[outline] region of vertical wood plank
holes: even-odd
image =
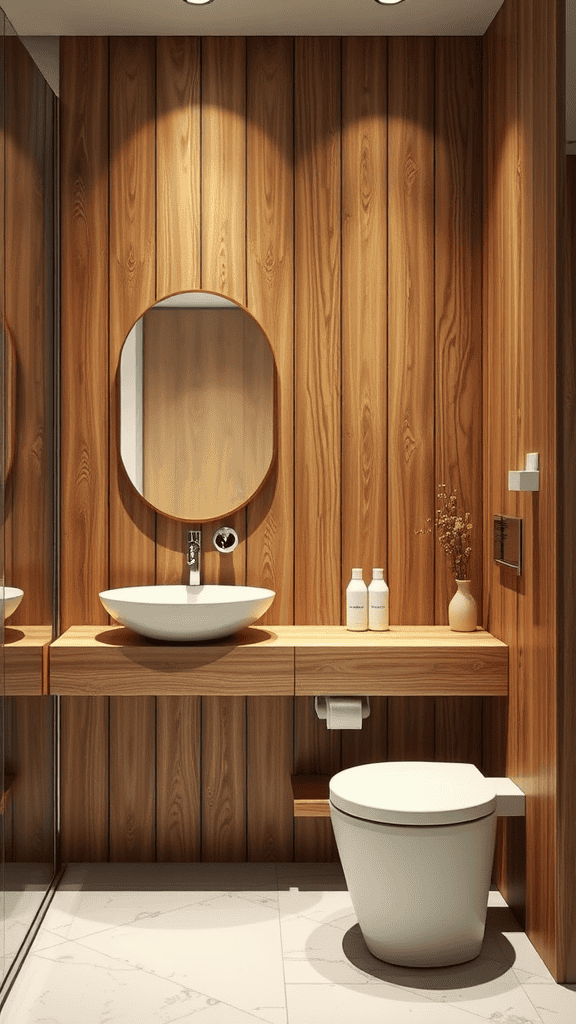
[[[47,305],[51,283],[47,278],[45,245],[52,232],[47,220],[53,213],[46,205],[46,193],[50,183],[45,180],[46,122],[46,84],[20,39],[15,36],[5,36],[5,142],[5,330],[12,355],[14,408],[12,416],[14,431],[10,465],[7,469],[4,516],[5,577],[8,584],[24,589],[24,599],[10,621],[14,624],[50,624],[52,616],[52,589],[51,566],[52,534],[51,396],[52,372],[50,336],[52,325],[47,323]]]
[[[246,698],[202,697],[202,861],[246,861]]]
[[[201,220],[202,254],[202,288],[223,294],[243,304],[246,299],[246,40],[239,37],[204,37],[202,41],[202,100],[201,126],[202,134],[202,197]],[[202,528],[204,579],[206,583],[244,584],[246,569],[246,511],[242,510]],[[213,532],[221,525],[230,525],[237,531],[240,541],[232,555],[222,555],[212,547]]]
[[[151,862],[156,861],[155,796],[156,779],[155,774],[156,748],[155,697],[111,697],[110,702],[110,861]]]
[[[194,697],[157,697],[156,784],[157,862],[184,862],[200,860],[201,848],[200,796],[200,774],[201,736],[200,731],[201,699]]]
[[[576,774],[573,739],[576,734],[576,703],[573,698],[571,682],[576,676],[576,663],[572,625],[576,616],[574,604],[576,592],[576,540],[573,510],[576,505],[576,471],[573,454],[576,449],[576,419],[573,406],[573,397],[576,393],[576,357],[574,331],[574,319],[576,315],[576,156],[566,156],[565,273],[564,284],[565,320],[558,384],[560,423],[558,474],[559,491],[558,505],[561,512],[558,541],[558,560],[562,569],[559,580],[559,676],[561,683],[559,694],[561,723],[559,734],[558,761],[560,770],[557,814],[558,828],[558,854],[560,889],[567,896],[558,901],[558,974],[563,980],[573,982],[576,978],[576,902],[569,888],[576,856],[576,836],[574,804],[574,789],[570,781]]]
[[[390,612],[392,622],[406,624],[434,622],[434,548],[432,535],[414,535],[434,514],[434,363],[434,39],[390,37],[388,43],[388,100],[389,248],[388,299],[389,317],[388,396],[388,508]],[[388,709],[389,759],[434,759],[434,700],[430,698],[391,698]]]
[[[478,385],[482,375],[482,263],[482,80],[481,43],[477,38],[440,38],[436,39],[435,191],[435,268],[436,400],[435,406],[436,484],[445,483],[449,493],[456,492],[461,509],[472,513],[470,575],[482,625],[482,393]],[[480,766],[482,754],[482,698],[464,700],[447,698],[436,700],[435,727],[435,760],[469,760]],[[447,623],[447,607],[455,589],[448,559],[437,544],[435,580],[435,623]]]
[[[341,612],[340,504],[341,496],[341,426],[340,305],[341,301],[340,236],[341,190],[340,157],[340,39],[303,37],[296,39],[295,62],[295,227],[296,251],[295,362],[295,521],[298,537],[298,553],[295,569],[295,623],[339,624]]]
[[[202,44],[201,109],[202,151],[201,188],[202,287],[225,295],[243,304],[246,300],[246,43],[244,38],[203,37]],[[246,702],[243,698],[202,698],[202,784],[203,804],[202,827],[202,860],[244,860],[246,855]],[[246,579],[246,513],[245,509],[202,528],[203,552],[203,578],[206,583],[244,584]],[[237,532],[241,541],[232,555],[222,555],[213,548],[212,535],[219,525],[231,525]]]
[[[341,235],[341,40],[308,37],[295,40],[295,103],[294,114],[296,299],[295,304],[295,456],[294,524],[297,553],[295,560],[295,622],[328,624],[341,622],[341,339],[340,335],[341,277],[340,241]],[[337,771],[340,765],[340,739],[328,735],[313,712],[313,702],[295,700],[295,771]],[[295,860],[334,860],[335,846],[329,819],[295,819]]]
[[[155,240],[155,40],[147,37],[112,37],[110,43],[110,432],[110,587],[153,583],[155,575],[155,513],[146,506],[127,479],[118,455],[118,385],[117,374],[120,352],[126,336],[132,325],[155,300],[156,257]]]
[[[61,105],[61,388],[66,398],[61,407],[61,511],[60,626],[63,631],[76,622],[103,623],[109,621],[97,594],[108,587],[108,437],[109,431],[108,394],[108,39],[83,37],[61,39],[60,62],[68,71],[62,76]]]
[[[293,796],[290,779],[293,769],[293,698],[257,697],[247,699],[247,860],[260,862],[269,861],[287,862],[293,860]]]
[[[573,863],[559,860],[558,829],[560,796],[566,785],[571,789],[574,776],[574,747],[572,739],[560,762],[558,740],[561,725],[573,702],[571,676],[558,688],[558,573],[564,573],[564,563],[558,560],[558,504],[556,462],[558,448],[565,442],[557,436],[557,378],[564,374],[557,357],[562,345],[562,264],[565,240],[561,231],[564,191],[565,5],[548,1],[519,6],[519,104],[530,102],[528,114],[533,116],[533,138],[525,131],[522,136],[533,177],[532,189],[522,190],[529,207],[523,220],[525,227],[521,241],[528,263],[525,271],[526,337],[529,343],[524,345],[520,397],[527,414],[518,426],[520,452],[539,451],[542,469],[540,491],[535,495],[519,494],[519,507],[526,520],[526,566],[518,596],[519,704],[526,709],[521,719],[518,739],[521,771],[528,795],[526,821],[526,931],[539,953],[555,974],[565,979],[567,970],[576,978],[575,935],[560,930],[559,911],[564,906],[576,907],[576,886]],[[567,818],[575,829],[574,813]],[[562,705],[570,692],[566,708]]]
[[[247,508],[247,584],[275,589],[277,597],[261,622],[290,624],[294,621],[294,534],[293,511],[294,470],[293,355],[294,318],[293,169],[293,90],[294,40],[277,37],[255,37],[247,42],[247,261],[248,307],[267,333],[274,353],[277,373],[277,459],[270,478]]]
[[[157,186],[156,203],[157,269],[156,294],[158,299],[178,291],[198,289],[201,285],[200,233],[200,174],[201,170],[200,125],[200,37],[158,37],[156,41],[157,54],[156,101]],[[181,524],[157,513],[156,522],[156,583],[161,584],[186,582],[186,572],[184,539],[186,531]]]
[[[387,38],[356,37],[343,39],[342,70],[342,565],[341,591],[342,601],[354,566],[363,566],[365,581],[370,582],[373,566],[382,566],[387,580],[388,537],[385,511],[387,500],[387,291],[387,108]],[[382,283],[381,288],[375,284],[375,272]],[[341,621],[345,622],[345,608],[343,604]]]
[[[380,762],[388,759],[387,742],[387,727],[388,701],[386,697],[371,696],[370,701],[370,716],[364,720],[361,731],[351,730],[343,731],[341,739],[342,753],[342,760],[341,767],[345,768],[367,763]]]
[[[10,743],[7,753],[14,779],[11,789],[12,842],[7,860],[17,863],[44,863],[49,870],[53,861],[53,804],[52,735],[52,700],[29,696],[6,698],[7,717],[11,718],[11,724],[7,731]]]
[[[109,860],[109,784],[108,767],[109,745],[109,697],[62,697],[61,702],[61,856],[63,862],[91,861],[100,862]]]

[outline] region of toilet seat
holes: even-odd
[[[486,779],[474,765],[463,763],[421,762],[388,762],[360,765],[341,771],[330,780],[330,802],[338,809],[356,818],[389,824],[426,826],[445,825],[476,820],[495,811],[497,800],[494,783]]]

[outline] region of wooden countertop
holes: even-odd
[[[37,695],[48,692],[48,651],[52,638],[52,627],[48,625],[4,625],[5,692],[6,696]]]
[[[388,632],[352,632],[341,626],[252,626],[231,637],[200,643],[173,643],[147,639],[122,626],[73,626],[50,645],[51,693],[70,694],[140,694],[175,695],[188,693],[222,695],[239,694],[304,695],[345,693],[435,695],[507,695],[508,676],[508,646],[480,628],[473,633],[455,633],[447,626],[392,626]]]

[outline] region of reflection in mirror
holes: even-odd
[[[274,358],[265,334],[253,317],[231,300],[206,292],[182,293],[158,303],[139,318],[123,345],[120,363],[120,454],[129,479],[146,502],[163,514],[187,521],[201,522],[217,519],[244,506],[262,485],[270,469],[274,450]]]

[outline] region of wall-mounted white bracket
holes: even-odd
[[[497,800],[497,816],[501,817],[506,816],[525,816],[525,794],[510,778],[504,777],[493,777],[486,780],[495,784]]]
[[[526,457],[526,466],[524,470],[518,471],[509,471],[509,475],[508,489],[511,491],[539,491],[539,457],[538,453],[529,453]]]

